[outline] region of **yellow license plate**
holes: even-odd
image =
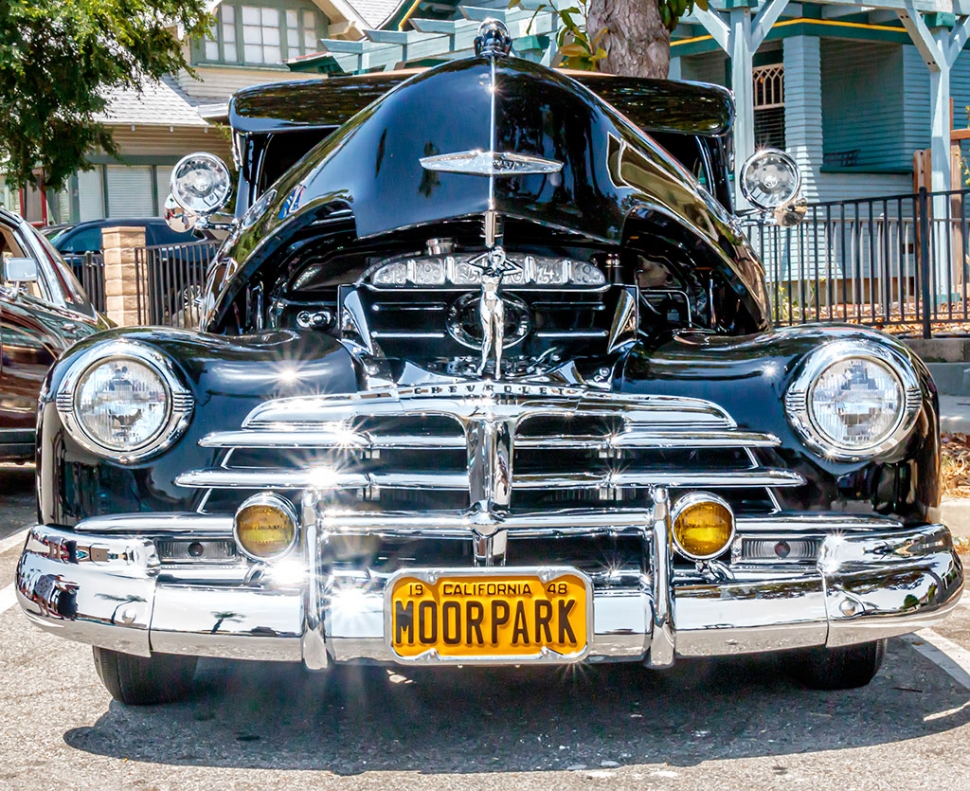
[[[448,573],[432,576],[419,573],[399,577],[391,583],[388,598],[387,638],[392,651],[402,660],[436,659],[455,662],[519,663],[533,661],[574,661],[584,657],[588,646],[591,621],[591,588],[587,578],[573,571],[525,573],[498,570],[494,572]]]

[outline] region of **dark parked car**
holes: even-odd
[[[51,365],[65,349],[98,329],[100,317],[96,314],[77,280],[47,240],[19,216],[0,209],[0,256],[3,260],[3,282],[0,286],[0,436],[0,461],[21,461],[33,459],[37,416],[37,401],[43,379]]]
[[[50,240],[54,240],[58,236],[74,226],[73,224],[67,223],[61,223],[44,226],[38,229],[39,233],[46,238]]]
[[[71,263],[71,256],[87,253],[100,253],[103,247],[102,230],[106,228],[122,226],[127,227],[144,227],[146,236],[146,246],[179,245],[202,241],[212,241],[212,234],[199,231],[177,232],[171,229],[163,218],[128,218],[124,219],[104,219],[79,223],[58,234],[53,240],[53,246]]]
[[[80,343],[53,367],[40,402],[39,524],[32,528],[17,573],[18,600],[30,621],[62,637],[92,644],[99,674],[112,695],[128,704],[171,700],[187,693],[198,656],[294,662],[319,671],[344,662],[450,665],[629,661],[665,668],[677,658],[785,650],[802,680],[821,689],[863,685],[878,671],[887,638],[934,624],[956,604],[963,587],[963,570],[940,514],[936,392],[923,362],[889,336],[855,327],[772,328],[763,269],[733,215],[728,167],[733,108],[730,93],[714,86],[563,73],[510,56],[505,26],[489,21],[479,34],[477,55],[414,75],[389,74],[255,87],[236,95],[229,110],[242,170],[235,218],[218,217],[231,189],[227,168],[206,153],[187,157],[175,169],[172,222],[232,228],[210,269],[200,331],[125,328]],[[766,151],[747,163],[739,176],[750,201],[785,222],[798,221],[797,168],[783,152]]]

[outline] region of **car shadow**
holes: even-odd
[[[891,642],[883,670],[867,688],[842,692],[821,692],[803,689],[788,678],[780,659],[770,656],[682,662],[669,671],[652,672],[630,665],[561,668],[437,669],[342,667],[327,674],[311,674],[295,666],[207,661],[200,664],[193,700],[175,705],[143,708],[127,707],[114,702],[93,726],[73,729],[63,736],[69,746],[93,754],[172,765],[325,770],[344,776],[370,771],[408,771],[427,773],[511,772],[664,763],[688,767],[706,761],[843,749],[912,739],[955,728],[970,721],[970,694],[937,667],[897,639]]]
[[[0,526],[0,540],[20,531],[26,523],[36,521],[36,498],[35,469],[33,463],[25,464],[0,463],[0,504],[5,518]]]

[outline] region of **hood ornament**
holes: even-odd
[[[500,152],[477,150],[461,152],[421,158],[420,163],[425,170],[496,177],[508,177],[532,174],[548,174],[560,172],[564,163],[534,156],[508,152]]]
[[[483,337],[482,344],[482,358],[477,372],[479,376],[483,374],[489,360],[493,355],[495,360],[494,375],[495,380],[501,379],[501,364],[504,345],[505,323],[505,304],[501,294],[502,281],[506,274],[522,271],[522,267],[508,259],[503,248],[499,246],[489,250],[481,256],[468,262],[470,266],[480,269],[482,273],[479,312]]]
[[[497,19],[487,18],[481,24],[474,42],[475,55],[494,56],[502,55],[506,56],[510,54],[512,46],[512,39],[509,29],[505,23]]]

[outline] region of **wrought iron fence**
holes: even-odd
[[[765,266],[775,323],[785,325],[812,322],[849,322],[885,328],[898,333],[929,337],[935,332],[970,334],[970,190],[929,193],[925,189],[915,194],[809,205],[804,222],[789,229],[758,221],[745,228],[749,238]]]
[[[197,327],[200,319],[199,306],[204,286],[208,265],[220,245],[212,240],[178,245],[151,246],[135,250],[135,269],[137,281],[137,304],[140,324],[182,327]]]
[[[70,257],[69,262],[75,275],[80,282],[92,305],[99,312],[104,313],[106,309],[103,256],[99,253],[88,252],[81,255],[74,255]]]

